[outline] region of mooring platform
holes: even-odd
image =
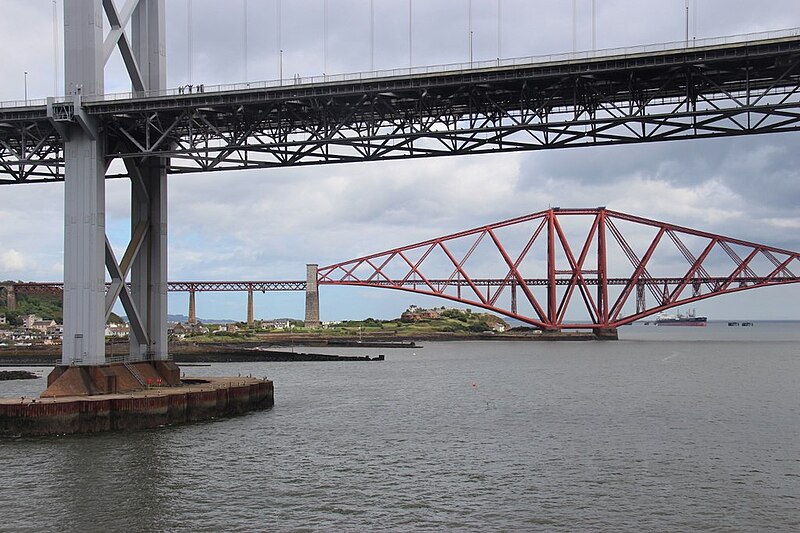
[[[146,385],[133,390],[89,394],[81,392],[71,395],[47,395],[47,391],[37,398],[0,399],[0,437],[55,435],[78,433],[90,433],[119,430],[136,430],[237,415],[250,411],[270,408],[274,405],[273,384],[271,380],[248,377],[217,377],[185,378],[176,383],[168,384],[166,380],[148,380]],[[72,367],[60,370],[61,375],[72,373],[79,377],[83,372]],[[113,376],[114,371],[105,370]],[[51,376],[59,372],[58,367]]]

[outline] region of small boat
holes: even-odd
[[[745,327],[752,327],[754,325],[753,322],[742,322],[742,324],[741,325]]]
[[[728,326],[738,326],[741,324],[738,322],[733,321],[735,322],[728,322]]]

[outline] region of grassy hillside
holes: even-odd
[[[5,314],[10,325],[21,325],[21,318],[32,313],[44,319],[50,320],[54,320],[58,323],[63,323],[63,302],[61,294],[56,294],[43,292],[41,293],[17,293],[16,298],[16,310],[13,311],[7,310],[5,298],[0,298],[0,314]],[[112,312],[109,322],[121,322],[120,317]]]
[[[6,301],[0,299],[0,313],[5,314],[9,323],[13,325],[20,325],[20,317],[30,314],[34,314],[45,319],[52,319],[59,323],[63,323],[63,312],[62,299],[61,295],[49,294],[44,293],[40,294],[35,294],[19,293],[16,298],[17,303],[16,310],[10,312],[6,307]]]
[[[392,320],[383,321],[370,318],[363,321],[346,321],[337,326],[333,326],[329,329],[341,328],[349,330],[360,329],[364,332],[373,332],[396,333],[406,335],[416,333],[442,332],[449,333],[480,333],[493,330],[493,326],[504,321],[496,316],[483,313],[476,313],[454,309],[449,309],[442,312],[439,317],[414,321]]]

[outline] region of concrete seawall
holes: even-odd
[[[66,396],[49,398],[0,399],[0,436],[6,437],[90,433],[119,430],[135,430],[236,415],[251,411],[271,408],[274,404],[273,381],[239,377],[235,378],[184,378],[184,384],[177,387],[162,387],[119,394],[110,394],[86,396]]]

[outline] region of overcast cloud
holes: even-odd
[[[307,262],[327,264],[555,206],[598,206],[800,251],[800,133],[738,138],[347,165],[171,177],[170,184],[170,279],[303,279]],[[167,0],[168,85],[229,83],[277,78],[279,66],[275,0],[250,0],[247,5],[247,43],[245,47],[243,0],[192,0],[192,60],[189,74],[186,0]],[[372,56],[377,69],[408,67],[408,1],[375,0],[375,47],[370,47],[369,0],[328,0],[328,46],[323,39],[324,0],[284,0],[281,5],[284,76],[306,76],[370,70]],[[0,187],[0,279],[61,280],[63,252],[63,188],[62,184]],[[52,1],[4,0],[0,28],[0,100],[22,100],[26,69],[29,99],[52,95],[54,86]],[[605,48],[684,40],[685,0],[597,0],[596,46]],[[504,58],[572,52],[572,2],[561,0],[502,0],[500,49]],[[800,26],[800,3],[795,0],[691,0],[691,37],[703,38]],[[469,59],[468,0],[413,1],[413,65],[465,62]],[[390,291],[322,288],[322,319],[397,316],[408,304],[441,305],[438,301]],[[747,292],[703,302],[697,309],[713,318],[800,318],[800,286]],[[473,0],[473,57],[476,61],[497,58],[498,0]],[[107,181],[107,228],[115,249],[122,250],[127,242],[129,186],[125,180]],[[197,312],[202,316],[244,319],[246,295],[199,295]],[[256,316],[303,316],[302,294],[270,294],[256,297]],[[591,0],[578,0],[577,48],[591,48]],[[117,52],[106,69],[106,92],[130,90]],[[186,313],[186,295],[170,295],[170,313]]]

